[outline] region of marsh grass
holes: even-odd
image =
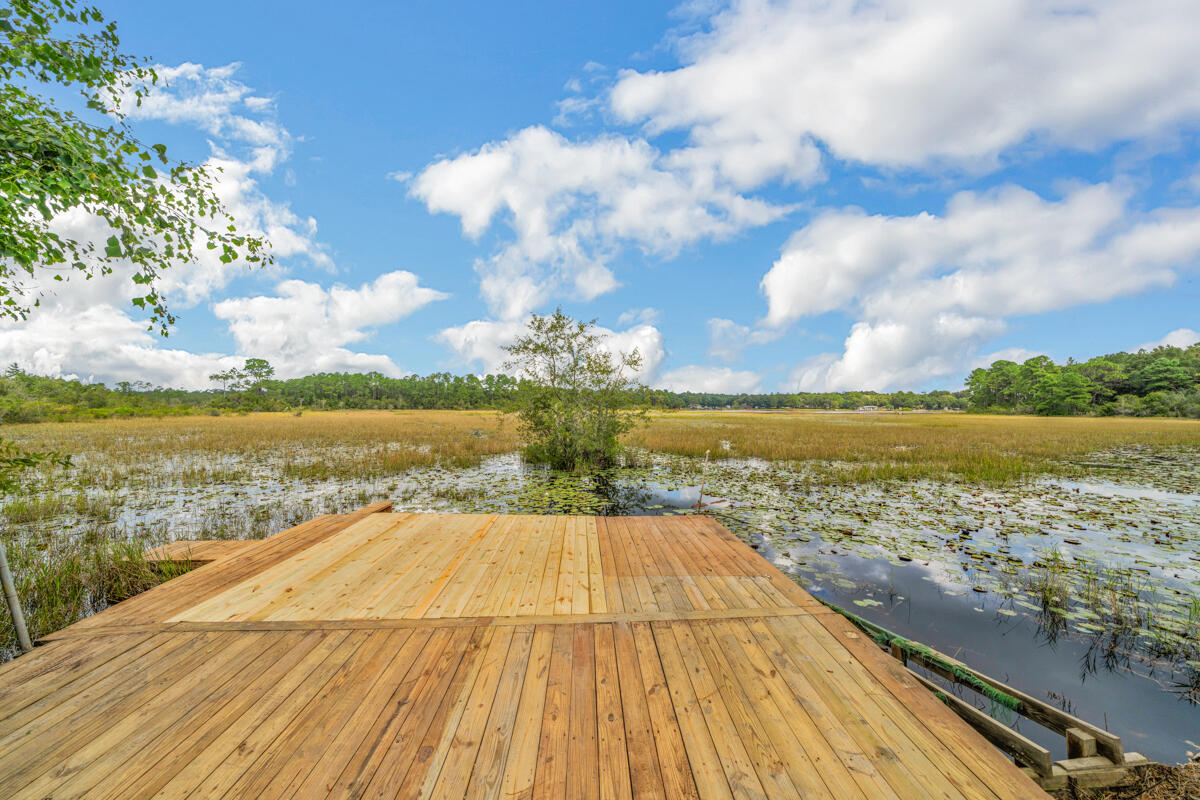
[[[1057,418],[954,414],[720,413],[654,414],[649,427],[631,436],[630,442],[649,450],[699,458],[710,452],[713,458],[759,458],[771,461],[804,461],[815,482],[849,484],[878,481],[947,480],[993,486],[1024,480],[1048,472],[1068,472],[1063,461],[1097,451],[1125,446],[1200,447],[1200,422],[1190,420],[1105,418]]]
[[[429,465],[472,466],[487,456],[511,452],[518,447],[513,426],[504,424],[495,412],[457,411],[343,411],[307,413],[298,417],[286,412],[239,416],[132,419],[4,426],[4,435],[32,448],[75,454],[74,479],[87,488],[120,488],[138,482],[153,486],[156,474],[169,483],[193,486],[241,480],[249,476],[247,462],[267,460],[275,462],[285,476],[308,480],[368,479]],[[173,467],[169,462],[174,456],[184,460]]]
[[[132,596],[185,571],[182,567],[152,565],[146,562],[143,552],[148,545],[146,540],[131,541],[117,535],[106,535],[93,530],[92,535],[84,537],[6,538],[5,546],[16,581],[31,636],[36,639],[58,630],[110,604]],[[9,616],[5,611],[0,617],[0,650],[14,651],[16,639]]]

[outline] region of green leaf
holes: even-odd
[[[110,236],[106,242],[105,255],[114,258],[122,256],[122,251],[120,243],[116,236]]]

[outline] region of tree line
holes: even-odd
[[[1061,366],[1042,355],[1023,362],[999,361],[970,373],[965,391],[894,392],[778,393],[734,394],[666,391],[641,387],[630,390],[632,404],[655,409],[811,409],[851,411],[859,408],[968,411],[1054,415],[1087,414],[1200,417],[1200,344],[1186,348],[1162,347],[1148,352],[1108,354],[1080,363],[1069,360]],[[274,379],[274,368],[263,358],[249,358],[241,368],[214,374],[212,389],[186,390],[157,386],[141,381],[123,381],[111,385],[33,375],[13,365],[0,376],[0,423],[138,416],[317,409],[509,409],[523,381],[508,375],[456,375],[446,372],[395,378],[378,373],[322,373],[284,380]]]
[[[1099,356],[1081,363],[1070,359],[1061,366],[1045,356],[1037,356],[1020,364],[1006,360],[995,361],[990,367],[974,370],[966,380],[972,410],[1049,415],[1095,414],[1100,415],[1200,417],[1200,342],[1185,348],[1166,346],[1134,353],[1122,352]]]
[[[274,379],[274,368],[264,359],[250,358],[243,367],[212,374],[213,388],[202,390],[184,390],[153,385],[143,381],[121,381],[112,385],[33,375],[12,364],[0,377],[0,423],[204,413],[357,409],[509,409],[524,381],[507,375],[456,375],[446,372],[395,378],[378,373],[322,373],[284,380]],[[852,410],[867,407],[886,409],[965,409],[968,403],[964,395],[942,391],[879,393],[872,392],[737,394],[678,392],[638,387],[628,390],[632,405],[656,409],[803,409]]]

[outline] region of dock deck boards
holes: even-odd
[[[305,798],[309,797],[564,798],[1045,798],[1032,781],[841,617],[826,609],[716,522],[699,516],[609,518],[362,513],[322,517],[243,548],[59,632],[34,652],[0,668],[0,796],[8,798]]]
[[[238,554],[257,543],[253,540],[178,540],[147,550],[144,555],[147,564],[155,565],[168,563],[188,565],[201,565]]]

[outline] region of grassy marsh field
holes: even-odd
[[[814,593],[901,633],[954,653],[973,665],[1059,697],[1079,712],[1126,713],[1131,732],[1150,730],[1147,714],[1178,718],[1140,748],[1168,758],[1200,717],[1200,422],[1182,420],[976,416],[963,414],[687,412],[651,415],[649,426],[628,436],[629,465],[606,473],[575,475],[528,468],[519,460],[515,427],[491,411],[360,411],[251,414],[5,426],[2,433],[26,447],[74,454],[71,468],[34,471],[22,495],[3,500],[3,532],[35,637],[49,632],[163,579],[138,558],[143,549],[174,539],[259,538],[317,515],[391,498],[400,510],[558,513],[692,513],[703,481],[706,501],[722,499],[707,509]],[[11,632],[4,618],[0,634],[11,653]]]

